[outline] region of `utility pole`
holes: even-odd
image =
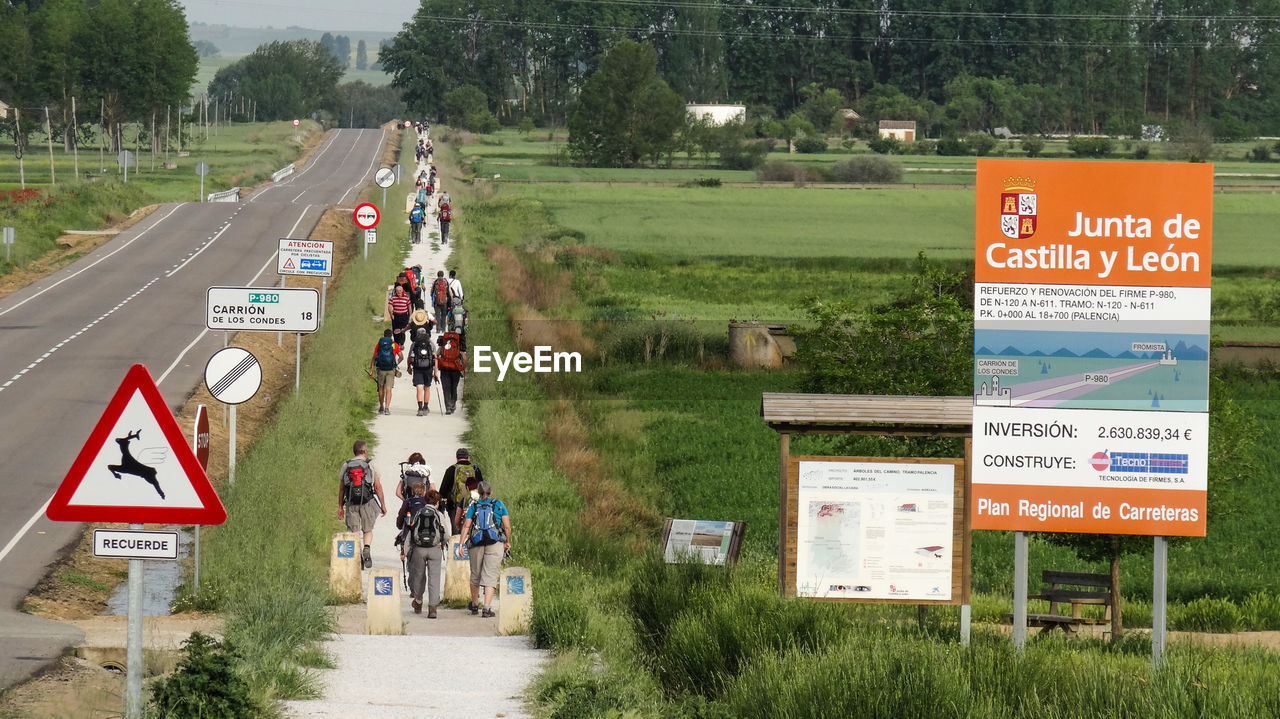
[[[78,125],[76,117],[76,104],[75,97],[71,96],[71,127],[69,131],[69,136],[72,143],[74,170],[75,179],[79,179],[78,166]]]
[[[25,182],[23,142],[23,138],[20,127],[20,108],[14,107],[15,121],[15,153],[19,162],[20,184],[20,189],[25,189]]]
[[[151,171],[155,172],[155,165],[157,137],[155,133],[155,113],[154,109],[151,118],[151,131],[150,135],[151,157]]]
[[[100,102],[100,173],[105,173],[105,164],[104,159],[105,145],[107,133],[107,129],[105,123],[105,101],[103,98]]]
[[[56,186],[56,182],[52,142],[52,136],[51,127],[47,104],[44,108],[44,128],[46,133],[50,170],[50,182],[51,186]]]
[[[164,137],[165,139],[164,146],[165,160],[169,161],[170,129],[170,116],[171,106],[166,103],[166,117]]]

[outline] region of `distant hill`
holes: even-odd
[[[283,41],[299,39],[319,40],[326,31],[334,35],[344,35],[349,36],[353,53],[359,41],[363,39],[368,47],[370,63],[375,60],[380,41],[391,39],[395,33],[379,32],[357,32],[338,29],[312,29],[293,26],[286,28],[246,28],[200,23],[191,23],[189,31],[192,42],[206,40],[216,45],[222,54],[236,56],[248,54],[260,45],[278,40]]]

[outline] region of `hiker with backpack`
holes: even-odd
[[[450,224],[452,219],[452,209],[446,193],[442,195],[438,203],[437,214],[439,220],[441,244],[447,244],[448,240]]]
[[[434,322],[429,316],[425,309],[417,309],[412,313],[408,327],[408,336],[415,341],[418,333],[418,329],[426,329],[429,336],[434,325]]]
[[[428,489],[434,488],[431,481],[431,469],[420,452],[414,452],[408,457],[407,461],[400,463],[400,480],[396,490],[396,497],[405,503],[411,495],[410,491],[414,483],[424,483]],[[398,516],[397,521],[397,528],[402,530],[402,518]]]
[[[431,285],[429,292],[437,326],[442,333],[445,329],[449,302],[449,281],[444,276],[444,271],[440,270]]]
[[[456,409],[459,385],[465,373],[466,354],[464,338],[458,333],[449,331],[437,336],[438,347],[436,365],[438,369],[443,389],[443,401],[445,405],[445,414],[452,414]]]
[[[384,333],[375,346],[369,369],[370,376],[375,378],[378,390],[379,406],[378,413],[388,415],[394,381],[398,371],[397,367],[402,357],[400,346],[394,341],[392,329],[385,329]]]
[[[470,582],[471,601],[468,607],[473,615],[478,613],[484,617],[496,616],[491,607],[494,590],[497,584],[502,561],[510,547],[511,529],[508,509],[500,500],[493,500],[491,484],[483,481],[478,484],[479,499],[471,504],[467,509],[460,533],[462,541],[467,543],[471,571]],[[480,586],[484,586],[484,600],[482,612],[478,603]]]
[[[429,331],[426,327],[419,327],[415,333],[414,342],[410,353],[409,366],[412,372],[412,380],[415,390],[418,407],[416,416],[422,416],[430,413],[429,407],[430,389],[433,378],[439,380],[439,374],[436,368],[436,358]]]
[[[396,343],[403,347],[405,343],[405,335],[409,322],[412,309],[412,301],[407,292],[407,276],[402,283],[399,277],[392,296],[388,300],[387,306]]]
[[[415,613],[421,613],[425,592],[428,608],[427,618],[437,618],[437,608],[441,601],[443,586],[442,578],[443,562],[452,532],[451,524],[447,516],[440,508],[440,493],[417,482],[412,488],[412,496],[409,501],[409,517],[396,543],[400,548],[402,561],[408,560],[406,573],[412,600],[411,605]]]
[[[426,219],[426,210],[424,205],[420,202],[414,202],[412,210],[408,211],[408,241],[414,244],[422,242],[422,224]]]
[[[373,468],[367,455],[367,443],[363,440],[356,440],[353,445],[353,457],[345,462],[341,467],[338,497],[338,519],[344,521],[349,532],[363,532],[362,564],[364,569],[372,569],[371,546],[373,528],[377,518],[386,514],[385,503],[379,476]]]
[[[439,491],[444,498],[446,509],[453,522],[454,528],[460,528],[463,513],[470,502],[470,494],[478,488],[479,482],[483,480],[480,468],[471,463],[469,451],[465,446],[456,451],[456,463],[447,468],[442,478]]]
[[[457,278],[457,274],[456,270],[449,270],[448,293],[448,297],[450,306],[463,304],[464,300],[464,295],[461,281]]]

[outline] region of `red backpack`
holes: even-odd
[[[452,217],[451,207],[449,203],[441,203],[439,210],[439,217],[440,221],[451,221]]]
[[[432,293],[435,304],[443,305],[447,305],[448,301],[448,283],[447,279],[440,277],[434,281]]]
[[[463,371],[464,367],[461,355],[461,339],[457,332],[447,332],[440,336],[443,341],[440,347],[437,362],[438,368],[459,371]]]

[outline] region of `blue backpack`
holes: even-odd
[[[377,347],[376,362],[377,369],[384,371],[394,370],[396,367],[393,338],[388,337],[384,337],[379,339]]]
[[[495,501],[490,498],[476,502],[473,520],[473,530],[470,540],[470,546],[486,546],[505,541],[504,537],[497,523],[497,519],[495,515]]]
[[[416,224],[421,224],[424,219],[423,211],[421,206],[415,205],[410,214],[410,222]]]

